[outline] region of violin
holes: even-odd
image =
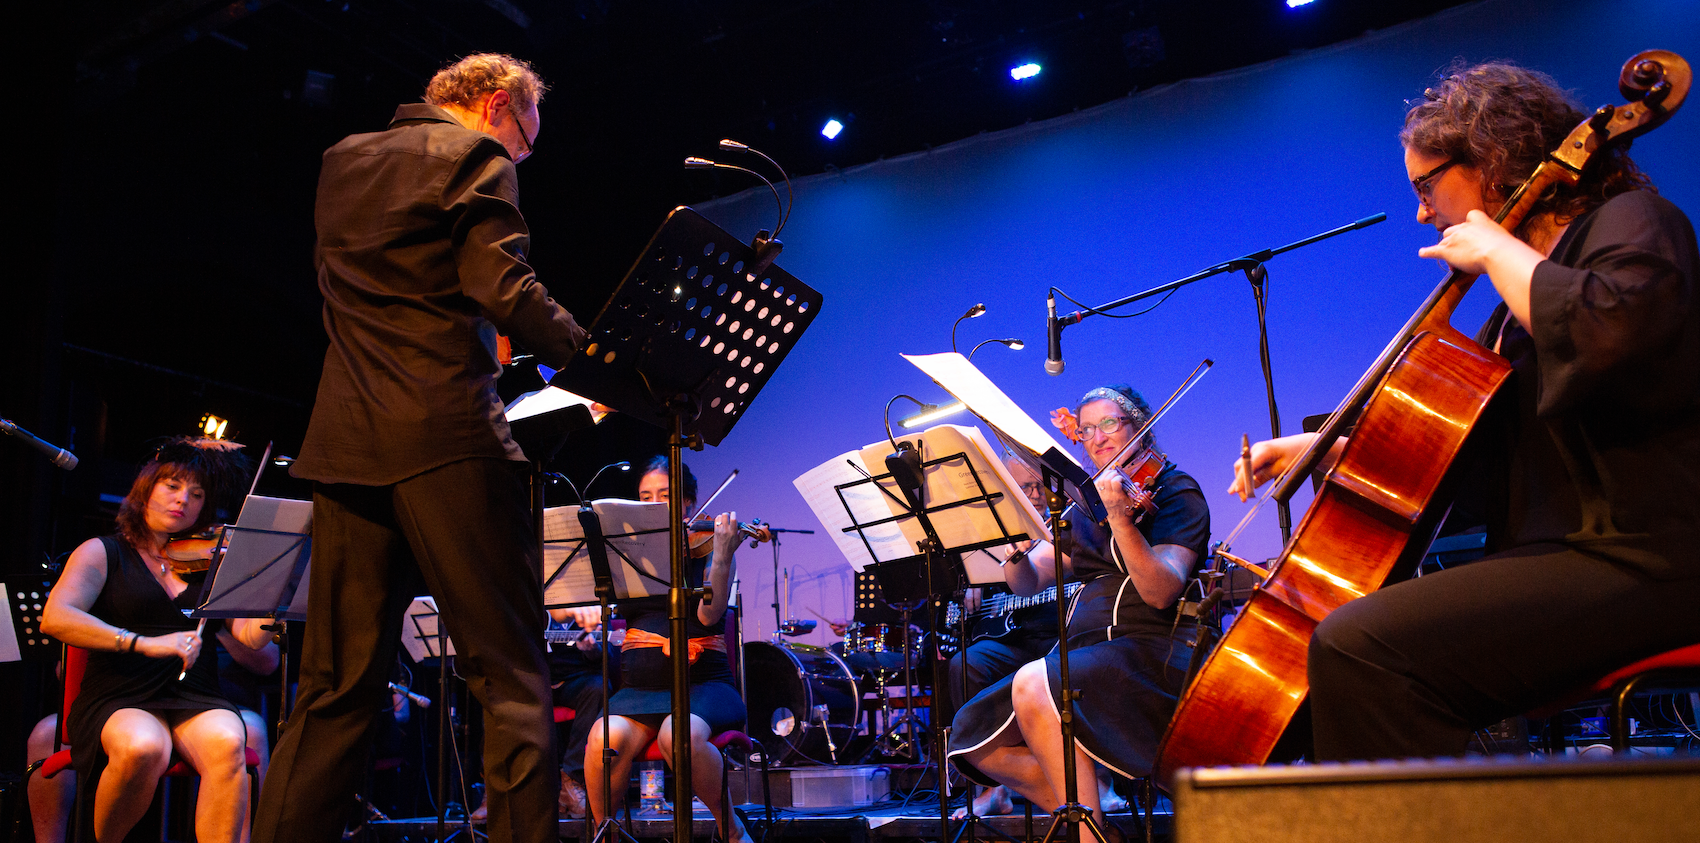
[[[1158,490],[1153,484],[1167,461],[1166,455],[1156,449],[1154,445],[1142,445],[1133,450],[1130,455],[1123,457],[1139,440],[1135,440],[1118,455],[1118,460],[1112,461],[1110,467],[1100,472],[1098,478],[1113,472],[1119,479],[1123,489],[1133,503],[1129,514],[1134,516],[1135,523],[1157,512],[1155,497]]]
[[[714,519],[700,518],[686,524],[691,558],[700,558],[711,554],[715,532]],[[758,520],[753,520],[746,522],[736,522],[741,541],[745,538],[750,540],[752,549],[762,542],[770,541],[773,537],[766,523]]]
[[[204,572],[208,570],[213,560],[227,549],[229,536],[228,525],[214,525],[200,532],[187,536],[168,539],[162,553],[172,570],[180,576]]]

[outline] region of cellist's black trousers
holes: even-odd
[[[1694,606],[1700,605],[1700,579],[1663,581],[1560,545],[1531,545],[1395,585],[1350,602],[1323,620],[1309,646],[1309,670],[1316,751],[1320,760],[1387,759],[1462,755],[1472,731],[1546,704],[1637,659],[1700,641]]]

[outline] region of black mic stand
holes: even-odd
[[[1091,315],[1099,315],[1149,297],[1166,294],[1200,280],[1224,273],[1245,272],[1252,285],[1259,325],[1261,362],[1266,385],[1270,413],[1272,436],[1277,437],[1281,435],[1268,346],[1268,332],[1265,312],[1266,300],[1264,286],[1268,275],[1264,264],[1275,256],[1351,231],[1385,221],[1386,213],[1380,213],[1283,246],[1253,253],[1214,265],[1191,275],[1094,307],[1056,318],[1056,332]],[[1290,507],[1285,497],[1277,500],[1278,516],[1284,544],[1291,540],[1291,518]]]

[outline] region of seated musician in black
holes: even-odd
[[[562,780],[558,806],[562,817],[583,818],[588,806],[584,764],[585,751],[592,728],[602,713],[602,674],[600,641],[593,633],[601,627],[600,606],[586,606],[550,610],[551,631],[566,630],[570,640],[550,643],[547,656],[554,704],[575,711],[561,750]],[[618,689],[620,681],[619,640],[610,638],[610,692]]]
[[[1190,631],[1177,629],[1176,603],[1206,552],[1210,514],[1195,480],[1171,464],[1165,464],[1149,491],[1128,494],[1114,471],[1096,485],[1109,515],[1105,526],[1072,510],[1068,515],[1073,529],[1059,541],[1068,578],[1085,584],[1071,599],[1068,628],[1070,685],[1082,694],[1076,703],[1076,767],[1080,801],[1103,827],[1093,761],[1129,778],[1148,775],[1159,740],[1175,707],[1190,655]],[[1065,796],[1060,712],[1059,654],[1054,650],[1043,659],[1030,662],[970,700],[954,718],[949,755],[962,771],[981,784],[1004,784],[1047,810],[1062,804]],[[1092,466],[1112,460],[1151,415],[1142,397],[1125,384],[1091,390],[1077,403],[1077,414],[1058,411],[1056,421],[1072,439],[1076,429]],[[1053,548],[1043,544],[1024,558],[1013,558],[1004,568],[1007,582],[1017,594],[1031,595],[1054,583]],[[1155,512],[1141,512],[1148,500]]]
[[[1647,178],[1621,149],[1600,153],[1575,187],[1560,185],[1512,232],[1489,217],[1587,115],[1545,75],[1499,63],[1453,72],[1410,108],[1401,134],[1406,170],[1419,199],[1417,221],[1442,233],[1440,243],[1418,251],[1466,273],[1486,275],[1503,300],[1476,339],[1508,360],[1513,370],[1458,460],[1485,501],[1489,554],[1481,560],[1387,587],[1341,606],[1319,625],[1310,645],[1308,664],[1316,753],[1326,761],[1461,755],[1473,730],[1548,703],[1637,659],[1700,641],[1694,608],[1700,601],[1700,271],[1694,228],[1681,210],[1652,191]],[[1284,471],[1312,441],[1305,435],[1259,443],[1252,451],[1252,477],[1238,476],[1230,491],[1243,495]]]

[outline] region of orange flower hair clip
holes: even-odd
[[[1072,411],[1066,408],[1058,408],[1051,413],[1051,424],[1060,431],[1064,437],[1078,444],[1082,441],[1079,432],[1079,419]]]

